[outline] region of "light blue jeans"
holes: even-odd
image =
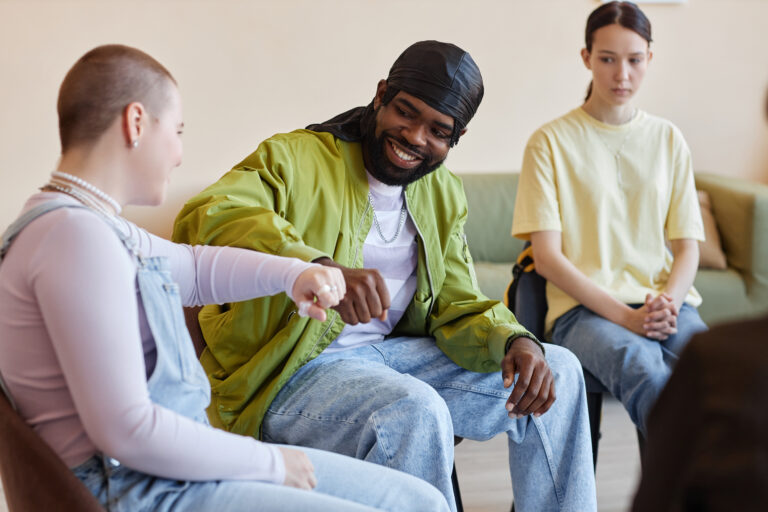
[[[372,512],[380,510],[395,512],[448,511],[448,505],[439,491],[425,482],[406,474],[332,453],[302,448],[312,461],[319,482],[313,492],[265,482],[228,480],[195,482],[170,480],[149,476],[120,465],[114,465],[109,458],[96,455],[72,471],[110,512],[218,511],[237,512],[327,511],[350,512]]]
[[[451,508],[455,506],[450,476],[452,471],[454,435],[476,440],[487,440],[504,431],[509,437],[509,463],[517,511],[588,511],[596,509],[595,488],[583,376],[577,359],[568,351],[553,345],[546,345],[546,357],[555,377],[557,399],[551,409],[539,418],[510,419],[504,409],[510,390],[504,388],[500,372],[476,373],[457,366],[436,345],[433,338],[391,338],[377,344],[319,356],[302,367],[278,394],[265,417],[262,432],[267,441],[325,449],[404,471],[430,482],[443,492]]]
[[[694,334],[708,329],[694,307],[684,304],[679,313],[677,324],[678,332],[663,341],[657,341],[636,334],[612,322],[582,306],[571,309],[556,321],[553,329],[552,342],[567,348],[577,356],[584,368],[593,374],[625,407],[635,425],[645,434],[647,416],[668,379],[681,351]]]
[[[421,480],[410,475],[336,454],[306,449],[313,464],[319,485],[312,492],[264,482],[231,480],[196,482],[165,479],[135,471],[106,456],[95,455],[72,471],[107,510],[117,512],[218,511],[263,511],[267,512],[300,511],[370,512],[375,510],[423,512],[432,510],[445,512],[449,509],[444,497],[438,490]],[[136,250],[136,242],[120,230],[119,225],[106,219],[137,263],[137,281],[140,293],[141,305],[154,339],[157,357],[147,384],[152,401],[179,414],[203,423],[207,423],[205,411],[210,399],[210,388],[206,375],[197,358],[185,324],[178,285],[172,280],[168,259],[160,257],[142,257]],[[72,206],[62,202],[49,202],[32,209],[14,223],[3,238],[6,250],[14,236],[33,219],[58,208]]]

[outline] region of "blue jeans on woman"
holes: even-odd
[[[265,482],[240,480],[204,481],[198,482],[164,479],[130,469],[104,454],[98,454],[72,470],[107,510],[117,512],[216,511],[312,511],[371,512],[376,510],[399,511],[448,511],[448,505],[439,491],[425,482],[406,474],[331,453],[304,449],[313,464],[318,483],[313,492]],[[197,359],[184,319],[178,285],[172,280],[167,259],[159,257],[143,257],[136,251],[135,244],[113,221],[105,218],[136,261],[139,294],[156,347],[156,361],[147,382],[152,401],[179,414],[203,423],[208,423],[205,410],[210,401],[210,387],[205,373]],[[41,215],[61,207],[74,207],[67,203],[53,201],[39,206],[18,219],[4,235],[2,253],[7,250],[15,236],[30,222]]]
[[[577,356],[583,367],[595,376],[625,407],[635,425],[645,434],[647,416],[668,379],[681,351],[694,334],[708,329],[694,307],[684,304],[680,310],[677,322],[677,333],[662,341],[653,340],[636,334],[621,326],[612,322],[582,306],[575,307],[557,319],[553,327],[552,342],[569,349]]]
[[[509,461],[516,511],[588,511],[596,509],[595,487],[583,377],[579,362],[570,352],[554,345],[546,345],[546,358],[554,375],[557,398],[550,410],[539,417],[509,418],[504,407],[511,390],[504,388],[500,372],[486,373],[471,372],[456,365],[437,347],[433,338],[397,337],[375,344],[319,356],[302,367],[279,392],[265,416],[262,431],[265,440],[329,450],[404,471],[430,482],[443,492],[451,506],[455,504],[450,477],[453,463],[454,435],[481,441],[505,432],[509,440]]]
[[[448,511],[448,506],[439,491],[425,482],[406,474],[332,453],[304,448],[300,448],[309,456],[318,479],[318,487],[310,491],[265,482],[228,480],[195,482],[171,480],[153,477],[130,469],[106,457],[96,455],[75,469],[75,474],[110,512],[220,511],[235,512],[332,511],[336,512],[413,511]]]

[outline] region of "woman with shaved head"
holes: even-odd
[[[299,314],[322,320],[345,294],[345,282],[339,270],[239,248],[180,245],[158,238],[119,216],[125,204],[156,205],[163,201],[171,171],[181,163],[182,107],[177,85],[170,73],[151,56],[127,46],[111,45],[94,48],[75,63],[61,85],[58,104],[62,156],[48,182],[28,200],[19,218],[4,235],[0,273],[0,366],[6,394],[14,399],[19,413],[107,509],[115,510],[337,510],[448,510],[443,496],[427,483],[389,469],[321,451],[272,445],[210,427],[205,413],[210,400],[210,384],[197,359],[183,320],[182,305],[221,303],[274,294],[297,303]]]

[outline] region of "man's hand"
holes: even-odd
[[[279,449],[283,455],[286,471],[284,485],[300,489],[311,490],[315,488],[317,484],[317,480],[314,472],[314,468],[308,457],[304,452],[297,450],[280,447]]]
[[[385,321],[387,317],[387,312],[390,305],[390,296],[384,280],[380,273],[374,269],[353,269],[342,266],[328,258],[319,258],[313,262],[341,269],[346,285],[346,294],[340,302],[333,309],[337,311],[344,322],[351,325],[370,322],[373,317]]]
[[[508,388],[513,384],[515,374],[518,374],[518,378],[507,401],[506,407],[510,418],[519,418],[529,414],[533,414],[538,417],[546,412],[556,399],[553,375],[544,357],[542,350],[532,339],[521,337],[514,340],[501,363],[504,387]]]

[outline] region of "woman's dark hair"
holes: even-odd
[[[585,31],[585,42],[587,51],[591,53],[594,33],[599,29],[605,26],[616,24],[635,32],[646,40],[649,44],[652,42],[651,31],[651,23],[637,5],[632,2],[624,1],[613,1],[608,3],[604,4],[593,11],[588,18]],[[592,83],[590,82],[585,100],[590,98],[592,90]]]

